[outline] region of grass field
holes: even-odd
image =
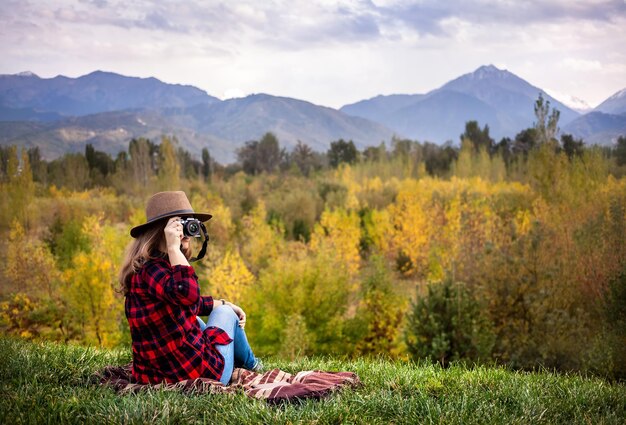
[[[148,392],[138,395],[117,396],[112,390],[89,383],[92,374],[106,365],[120,365],[130,361],[130,350],[106,350],[47,343],[33,343],[0,337],[0,424],[34,423],[269,423],[427,423],[463,424],[482,423],[515,424],[540,423],[623,424],[626,420],[626,385],[575,375],[560,375],[546,372],[536,373],[513,372],[503,368],[454,366],[445,369],[429,364],[397,363],[379,359],[343,360],[328,358],[302,359],[292,362],[268,358],[265,365],[292,372],[305,369],[344,370],[357,372],[363,383],[360,388],[339,392],[322,401],[309,401],[275,406],[247,398],[244,394],[191,396],[161,391]]]

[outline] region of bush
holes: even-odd
[[[626,265],[616,278],[611,280],[607,296],[607,304],[606,313],[609,337],[610,353],[612,354],[613,376],[618,379],[626,379]]]
[[[438,362],[446,368],[452,361],[463,359],[478,361],[489,358],[494,339],[488,320],[483,316],[481,306],[474,298],[468,287],[460,282],[454,282],[450,277],[441,282],[429,283],[426,296],[420,297],[413,303],[405,334],[405,340],[410,354],[413,359],[426,358]]]
[[[403,315],[407,301],[404,297],[398,294],[394,289],[393,275],[385,263],[384,258],[379,255],[371,255],[370,260],[370,266],[366,271],[366,275],[362,285],[359,304],[354,317],[347,324],[347,333],[354,342],[354,347],[358,355],[373,355],[380,354],[393,357],[399,355],[401,350],[399,341],[403,324]]]

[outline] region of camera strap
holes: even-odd
[[[201,249],[197,257],[193,257],[188,261],[193,262],[197,261],[201,259],[205,256],[209,239],[208,233],[205,225],[201,221],[200,225],[203,233],[204,239],[204,241]]]

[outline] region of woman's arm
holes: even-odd
[[[197,304],[200,299],[200,291],[196,275],[192,267],[183,265],[170,266],[163,260],[150,260],[144,266],[142,270],[142,280],[146,283],[148,292],[153,296],[159,299],[175,304],[188,306]]]
[[[199,310],[198,315],[202,316],[210,314],[214,307],[224,305],[228,306],[235,312],[239,319],[239,325],[242,329],[245,327],[246,319],[246,313],[238,306],[228,301],[221,299],[215,299],[210,296],[201,296],[201,301]]]
[[[186,305],[192,305],[197,304],[200,298],[200,293],[196,275],[180,248],[183,237],[183,230],[178,217],[169,218],[164,230],[166,245],[169,261],[169,268],[163,262],[155,261],[147,263],[143,270],[143,279],[148,285],[148,290],[153,296],[175,304]]]
[[[210,314],[214,307],[215,300],[210,296],[201,296],[200,298],[201,300],[198,313],[199,316],[206,316]],[[221,304],[221,301],[218,300],[218,304],[222,305]]]
[[[190,266],[188,260],[182,252],[180,248],[181,243],[184,236],[183,231],[183,227],[180,221],[180,217],[173,217],[169,219],[167,224],[164,229],[165,236],[169,261],[172,266],[179,265],[183,265]]]
[[[246,320],[246,314],[242,308],[228,301],[225,301],[225,304],[231,307],[238,317],[239,319],[239,325],[242,329],[245,328]]]

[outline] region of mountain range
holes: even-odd
[[[234,162],[237,149],[250,140],[258,140],[267,130],[275,133],[282,146],[289,150],[300,140],[319,152],[327,150],[331,142],[341,138],[354,141],[358,149],[390,141],[394,136],[438,143],[457,142],[468,120],[477,120],[481,126],[487,124],[493,138],[513,137],[520,131],[533,125],[534,117],[533,106],[540,92],[560,113],[560,124],[562,131],[584,139],[588,143],[611,144],[620,135],[626,134],[626,89],[617,93],[586,114],[581,114],[510,72],[490,65],[459,77],[428,93],[379,96],[335,109],[296,99],[265,94],[254,94],[243,98],[220,100],[195,87],[164,83],[154,78],[137,78],[99,71],[77,78],[60,76],[45,79],[28,72],[12,75],[0,75],[0,145],[14,144],[29,147],[39,146],[43,156],[50,160],[67,152],[83,152],[87,143],[112,155],[127,148],[131,138],[146,137],[157,141],[163,135],[174,135],[184,148],[197,155],[205,146],[220,163]]]

